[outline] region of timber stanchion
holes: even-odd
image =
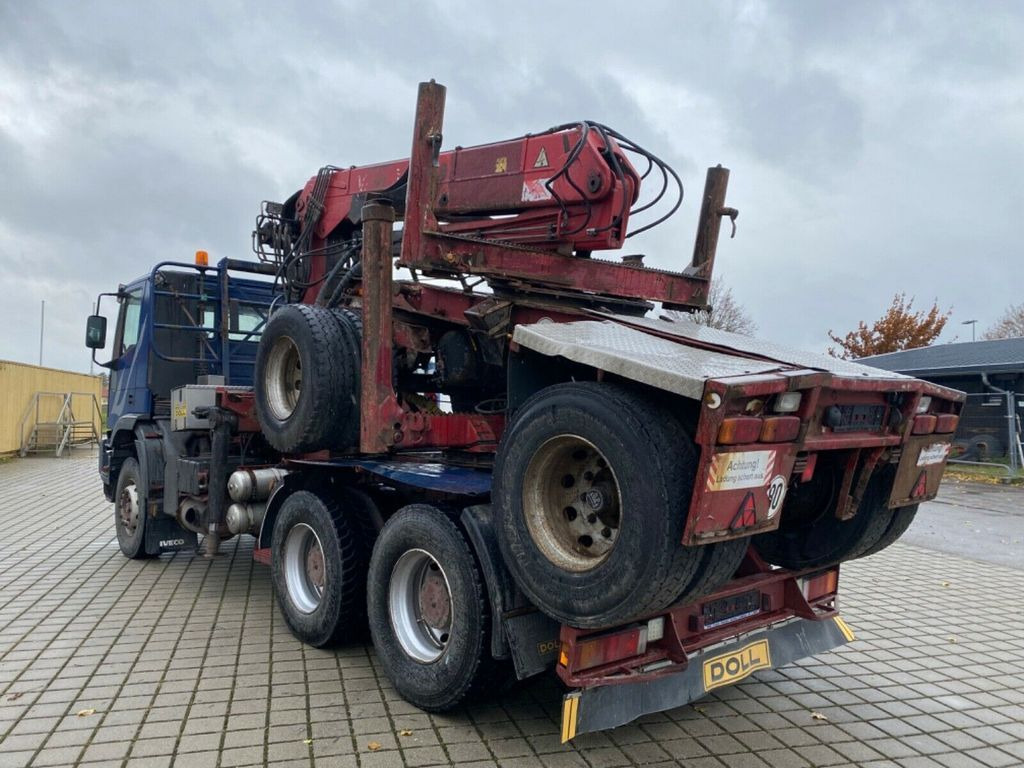
[[[400,440],[398,418],[401,413],[393,387],[393,372],[392,349],[393,342],[391,245],[395,213],[391,205],[376,201],[365,204],[362,209],[363,232],[362,270],[364,292],[362,298],[363,327],[362,332],[360,448],[362,452],[373,454],[388,452],[389,447]]]

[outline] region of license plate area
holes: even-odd
[[[841,413],[842,417],[838,426],[833,427],[833,431],[838,432],[863,431],[879,431],[883,428],[886,410],[886,405],[864,404],[837,405]]]
[[[704,604],[702,614],[704,629],[712,629],[757,614],[761,609],[761,596],[760,591],[755,589],[736,595],[717,599]]]

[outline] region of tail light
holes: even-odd
[[[762,427],[762,421],[759,417],[737,416],[724,419],[719,430],[718,444],[728,445],[755,442],[759,439]]]
[[[940,433],[954,433],[958,425],[959,418],[957,414],[945,413],[947,414],[939,414],[936,421],[935,432]]]
[[[798,436],[801,424],[799,417],[795,416],[778,416],[765,418],[760,433],[760,442],[785,442],[795,440]]]
[[[921,396],[917,404],[916,413],[923,414],[927,412],[931,405],[932,399],[930,396],[923,395],[925,396]]]
[[[798,581],[802,594],[808,602],[812,602],[823,597],[836,593],[838,585],[838,569],[833,569],[812,576],[802,577]]]
[[[927,414],[919,414],[914,417],[914,421],[912,430],[912,434],[917,435],[925,435],[930,434],[936,430],[937,418],[935,415]]]
[[[590,637],[576,643],[574,647],[564,642],[559,655],[560,664],[575,671],[585,670],[638,656],[645,653],[647,647],[648,625],[643,625],[612,633]]]

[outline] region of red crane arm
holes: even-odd
[[[638,200],[640,177],[615,140],[586,122],[576,126],[500,142],[440,153],[438,196],[432,203],[442,231],[516,243],[547,250],[578,251],[613,249],[622,247],[631,206]],[[400,217],[403,211],[409,161],[400,161],[332,170],[313,237],[324,240],[341,226],[358,224],[362,206],[368,199],[383,197],[392,201]],[[318,179],[313,176],[298,195],[294,216],[302,222]]]

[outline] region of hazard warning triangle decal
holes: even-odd
[[[549,163],[546,151],[546,148],[542,147],[533,166],[534,168],[538,168],[547,167]]]
[[[756,508],[753,492],[748,492],[745,496],[730,526],[731,530],[737,530],[742,528],[754,526],[757,522],[756,517]]]

